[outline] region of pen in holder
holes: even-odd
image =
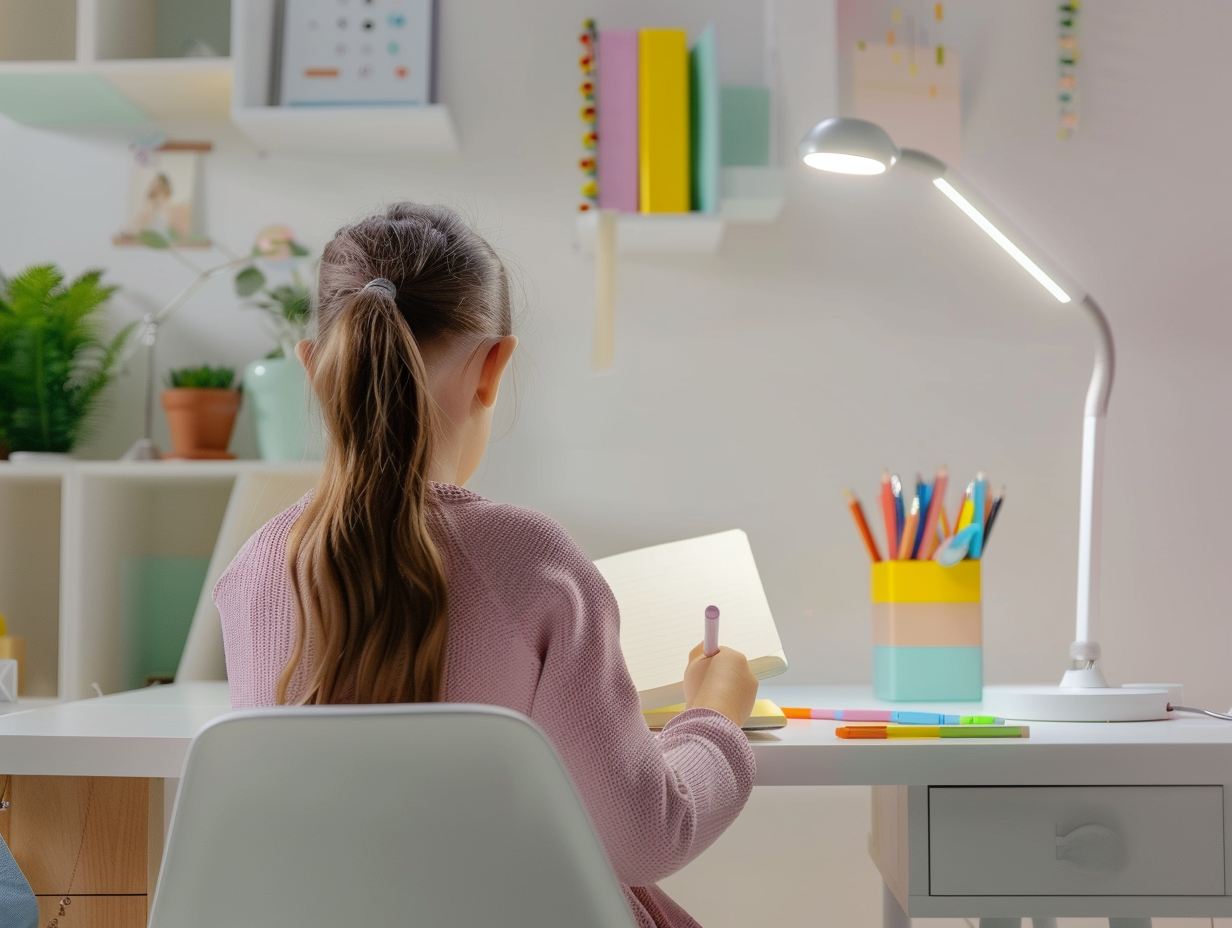
[[[982,642],[981,561],[964,560],[949,568],[930,560],[891,560],[873,563],[871,584],[874,646],[873,667],[874,695],[880,699],[898,701],[974,701],[982,699]]]

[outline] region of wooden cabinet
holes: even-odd
[[[61,897],[41,895],[38,899],[40,928],[49,924],[52,919],[59,918],[58,928],[145,928],[148,920],[148,902],[146,896],[73,896],[70,905],[65,907],[65,915],[59,915]]]
[[[5,776],[10,806],[0,813],[0,831],[38,898],[41,926],[59,917],[59,928],[142,928],[146,923],[149,896],[154,892],[162,853],[164,794],[162,779],[122,777]],[[61,899],[70,899],[60,916]]]

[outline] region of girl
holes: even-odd
[[[318,397],[330,442],[317,488],[250,538],[213,591],[222,620],[231,697],[234,708],[280,704],[377,703],[443,700],[501,705],[529,716],[549,737],[577,786],[640,926],[694,926],[694,920],[653,884],[699,855],[735,818],[749,795],[756,767],[741,725],[750,713],[758,686],[743,655],[726,648],[706,659],[698,646],[688,658],[685,687],[688,708],[656,735],[648,730],[619,646],[617,604],[598,571],[561,527],[541,514],[489,501],[462,488],[484,454],[501,376],[515,348],[506,271],[491,247],[447,209],[405,203],[340,230],[324,251],[320,269],[318,339],[297,346]]]

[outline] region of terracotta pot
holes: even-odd
[[[173,450],[167,457],[194,459],[234,459],[234,455],[226,451],[241,401],[241,393],[237,390],[213,388],[174,388],[162,391],[161,399],[170,430]]]

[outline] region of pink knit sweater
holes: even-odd
[[[605,581],[561,526],[539,513],[487,500],[458,486],[433,484],[438,502],[430,522],[447,570],[450,623],[445,674],[446,701],[501,705],[527,715],[546,733],[573,778],[640,927],[677,928],[698,924],[653,883],[677,871],[711,844],[737,816],[749,796],[755,772],[754,756],[742,731],[714,710],[695,708],[680,714],[657,736],[647,729],[619,644],[619,607]],[[232,707],[273,706],[276,681],[289,656],[295,633],[294,605],[284,561],[288,532],[305,507],[307,497],[260,529],[243,547],[216,586],[213,596],[221,614]],[[302,672],[292,678],[290,698],[303,688]]]

